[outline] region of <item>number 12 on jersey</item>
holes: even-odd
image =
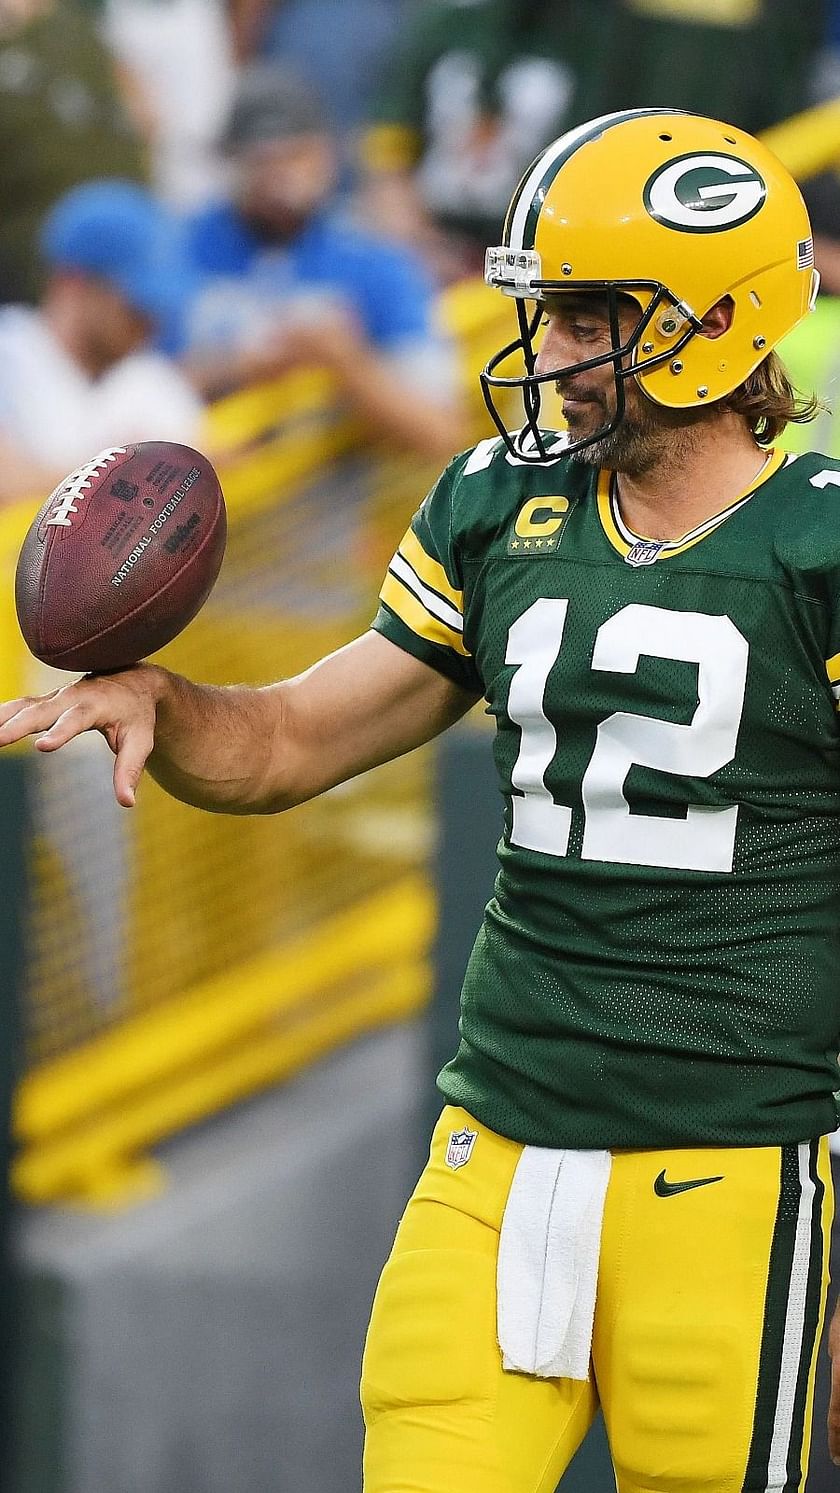
[[[696,871],[731,872],[739,806],[713,807],[689,804],[684,818],[632,814],[622,789],[633,764],[679,776],[708,777],[734,758],[745,696],[749,649],[746,640],[727,616],[675,611],[629,603],[597,630],[591,669],[633,675],[643,655],[698,664],[698,704],[691,722],[683,725],[629,712],[615,712],[597,726],[596,743],[581,783],[584,818],[582,859]],[[513,786],[511,844],[561,858],[568,854],[572,809],[554,801],[544,779],[558,748],[557,734],[543,707],[550,669],[560,660],[569,602],[561,599],[539,599],[509,628],[505,662],[515,666],[506,713],[521,730],[520,748],[510,777]]]

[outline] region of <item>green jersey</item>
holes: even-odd
[[[462,987],[461,1046],[438,1080],[443,1094],[504,1136],[542,1146],[614,1147],[781,1144],[818,1135],[836,1127],[840,1022],[840,721],[840,464],[822,456],[771,454],[751,490],[677,543],[640,540],[623,525],[610,477],[568,459],[542,468],[517,463],[496,439],[454,460],[422,505],[390,566],[374,626],[391,641],[486,700],[496,725],[494,752],[505,808],[498,877]]]

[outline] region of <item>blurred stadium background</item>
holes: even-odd
[[[148,780],[131,816],[111,808],[107,749],[84,740],[51,759],[16,750],[0,760],[4,845],[0,859],[4,1092],[14,1092],[3,1323],[5,1438],[0,1486],[12,1493],[335,1493],[359,1486],[358,1362],[371,1295],[435,1116],[434,1073],[454,1043],[458,978],[479,910],[491,889],[497,825],[485,723],[479,713],[442,742],[278,819],[224,819],[176,805]],[[298,670],[366,627],[392,550],[440,466],[372,443],[343,407],[329,376],[314,368],[232,394],[207,408],[208,447],[232,454],[219,463],[230,515],[230,545],[220,581],[204,612],[160,660],[203,681],[260,683]],[[455,342],[471,440],[492,433],[478,396],[477,371],[508,335],[509,308],[469,275],[440,289],[439,316]],[[0,509],[0,698],[44,688],[45,674],[26,654],[15,622],[11,578],[33,501]],[[803,183],[840,167],[840,98],[829,97],[767,127],[767,138]],[[838,373],[838,301],[828,294],[786,351],[797,381],[832,398]],[[602,1440],[594,1435],[562,1485],[570,1490],[611,1487]],[[819,444],[840,455],[836,424],[825,416]],[[696,22],[697,6],[670,1],[669,18]],[[342,25],[353,27],[354,0],[335,0]],[[816,1453],[810,1489],[827,1476]],[[727,6],[705,7],[723,23]]]

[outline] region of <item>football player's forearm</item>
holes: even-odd
[[[302,674],[271,688],[267,694],[277,693],[271,762],[263,779],[262,812],[289,808],[424,744],[463,716],[475,699],[441,675],[372,630],[324,658]]]
[[[241,815],[277,813],[299,805],[343,781],[417,745],[415,732],[405,733],[395,716],[359,722],[351,705],[331,697],[331,656],[300,676],[259,689],[240,686],[219,687],[199,685],[175,675],[166,676],[157,709],[154,749],[146,765],[152,776],[172,797],[207,811]]]
[[[172,797],[208,811],[245,814],[267,811],[266,775],[273,761],[272,738],[279,725],[281,703],[276,686],[268,690],[239,686],[218,687],[198,684],[161,670],[155,725],[155,744],[146,766],[153,777]]]
[[[297,676],[263,688],[201,686],[158,670],[155,747],[147,765],[158,783],[175,797],[209,811],[246,814],[280,812],[306,801],[344,781],[418,747],[454,723],[474,704],[474,697],[371,630]]]

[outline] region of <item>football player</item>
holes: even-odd
[[[202,687],[148,665],[3,707],[0,745],[30,734],[49,752],[87,728],[103,731],[115,754],[115,794],[130,807],[143,766],[175,797],[215,811],[272,813],[433,738],[483,697],[497,724],[495,755],[505,806],[500,873],[463,982],[460,1048],[438,1079],[446,1104],[376,1297],[363,1370],[367,1493],[551,1493],[602,1404],[619,1493],[793,1493],[804,1485],[832,1206],[826,1135],[838,1125],[840,1021],[840,464],[815,454],[791,460],[774,443],[787,421],[808,419],[816,406],[793,391],[774,347],[812,306],[816,288],[810,228],[799,191],[780,163],[754,139],[722,123],[666,109],[607,115],[554,141],[526,173],[509,208],[502,244],[488,251],[487,280],[514,300],[519,334],[485,369],[482,385],[499,434],[454,459],[420,508],[391,563],[372,630],[297,678],[263,689]],[[567,430],[545,430],[540,403],[557,390]],[[828,1425],[831,1454],[840,1460],[840,1392]]]

